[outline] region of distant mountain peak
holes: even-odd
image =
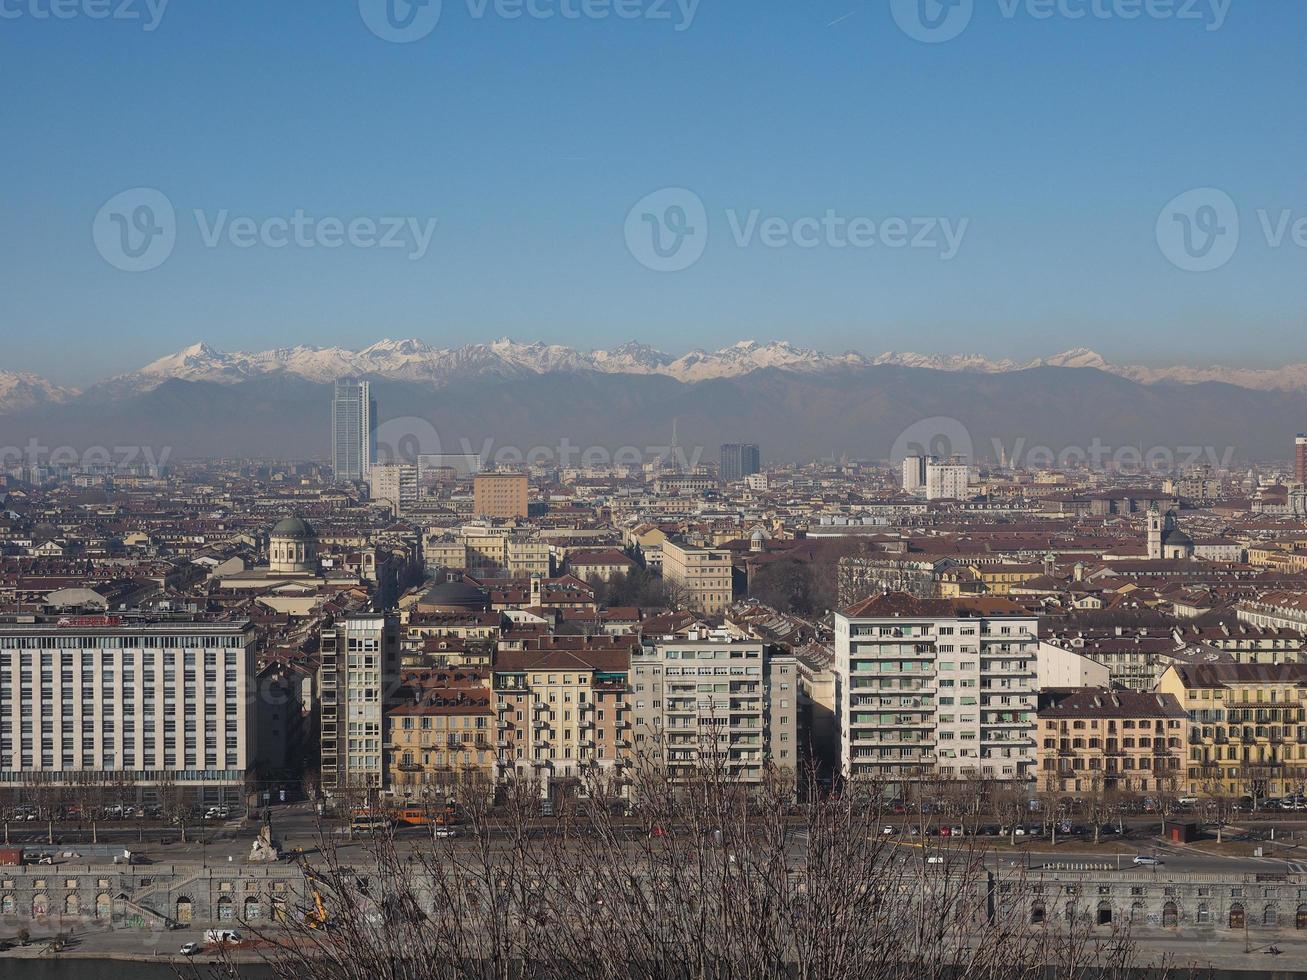
[[[61,404],[70,400],[80,394],[76,389],[60,387],[36,375],[25,372],[10,372],[0,371],[0,414],[16,412],[51,404]]]

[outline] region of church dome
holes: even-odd
[[[299,540],[316,538],[316,533],[310,524],[301,518],[291,517],[279,521],[272,529],[270,536],[276,538],[281,538]]]
[[[1163,543],[1169,547],[1192,547],[1194,543],[1191,537],[1182,530],[1177,528],[1167,532],[1163,538]]]
[[[436,612],[470,610],[485,610],[488,603],[488,596],[487,592],[468,583],[459,581],[447,581],[434,586],[419,600],[418,607],[419,612]]]
[[[318,544],[316,533],[308,522],[298,517],[282,519],[272,528],[269,538],[269,565],[272,573],[298,575],[317,573],[319,566],[317,554]]]

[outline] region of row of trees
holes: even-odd
[[[790,781],[778,773],[746,790],[708,757],[693,782],[675,779],[659,766],[638,766],[620,778],[596,772],[559,809],[560,834],[538,834],[539,786],[515,781],[501,788],[498,806],[476,777],[467,777],[459,839],[376,840],[368,862],[339,854],[329,834],[322,837],[322,858],[305,870],[304,906],[274,927],[258,931],[272,972],[285,980],[389,978],[605,978],[765,978],[889,980],[910,974],[931,980],[1019,980],[1038,977],[1124,976],[1144,964],[1127,930],[1096,928],[1088,910],[1035,919],[1020,869],[993,870],[974,840],[928,849],[905,846],[879,833],[885,817],[882,786],[858,786],[839,796],[808,795],[795,804]],[[1063,908],[1065,897],[1049,891],[1039,897],[1040,906]]]
[[[0,793],[0,817],[5,845],[9,843],[12,830],[36,822],[43,826],[48,844],[55,843],[55,823],[72,824],[89,831],[92,843],[98,843],[101,824],[112,816],[135,819],[139,836],[143,839],[145,822],[150,818],[142,812],[142,788],[132,779],[122,774],[80,771],[65,773],[24,772],[20,781]],[[157,802],[146,810],[153,818],[181,827],[183,842],[194,805],[193,798],[173,780],[151,782],[149,790]]]

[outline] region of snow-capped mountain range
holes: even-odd
[[[79,393],[75,390],[56,386],[42,378],[32,374],[0,371],[0,412],[13,412],[48,404],[60,404],[73,398]]]
[[[932,355],[892,352],[871,356],[852,351],[833,355],[781,342],[743,341],[716,351],[695,350],[678,357],[634,341],[609,350],[584,351],[562,346],[504,340],[444,349],[419,340],[384,340],[358,351],[337,347],[300,346],[256,352],[223,352],[201,342],[93,387],[102,395],[127,396],[149,391],[171,380],[235,385],[265,375],[285,373],[323,384],[347,376],[400,380],[439,387],[456,378],[484,376],[507,377],[578,371],[665,376],[687,383],[739,376],[769,368],[811,373],[891,365],[951,372],[1004,373],[1040,367],[1092,368],[1146,384],[1165,382],[1188,384],[1212,381],[1260,390],[1307,391],[1307,363],[1265,370],[1216,367],[1148,367],[1112,364],[1090,349],[1078,348],[1057,355],[1025,361],[986,358],[980,355]],[[46,404],[60,404],[80,395],[77,390],[57,386],[31,374],[0,373],[0,412],[15,412]]]

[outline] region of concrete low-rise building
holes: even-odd
[[[662,575],[665,580],[684,590],[684,606],[711,615],[722,614],[733,600],[733,578],[732,553],[725,549],[695,547],[684,542],[669,538],[663,542],[661,550]]]

